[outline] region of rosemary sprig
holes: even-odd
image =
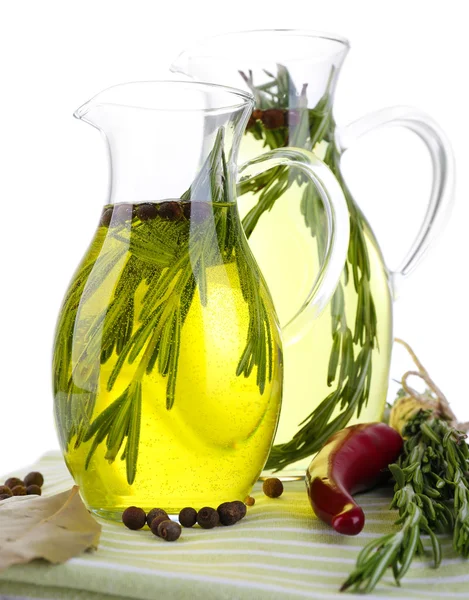
[[[408,345],[400,340],[396,340],[407,348],[419,370],[405,373],[402,379],[402,387],[391,411],[390,421],[392,425],[401,427],[405,441],[402,453],[397,463],[388,466],[395,481],[394,496],[390,507],[399,510],[399,518],[395,523],[400,529],[367,544],[360,553],[354,570],[340,589],[366,593],[371,592],[390,567],[398,586],[416,555],[424,555],[423,535],[428,535],[431,543],[431,554],[435,569],[441,564],[442,550],[438,534],[453,532],[453,549],[463,558],[469,558],[469,447],[466,441],[467,435],[454,426],[455,418],[446,399]],[[430,387],[421,395],[407,384],[409,374],[420,377]],[[467,428],[469,424],[460,424]]]
[[[109,462],[113,462],[116,458],[125,439],[127,439],[126,445],[121,458],[126,460],[127,483],[132,484],[136,475],[140,430],[142,397],[141,382],[136,379],[124,392],[93,421],[84,437],[85,442],[94,438],[86,459],[85,465],[87,469],[98,446],[105,441],[107,450],[105,457]]]
[[[326,143],[324,159],[339,180],[348,204],[350,215],[351,238],[344,273],[331,302],[331,330],[332,344],[326,383],[333,390],[305,419],[291,441],[272,447],[266,468],[279,470],[318,451],[332,433],[346,426],[353,415],[359,416],[368,399],[372,373],[372,354],[377,345],[377,318],[373,296],[370,288],[371,272],[367,244],[364,234],[365,221],[346,186],[339,170],[339,156],[333,140],[334,125],[332,113],[331,89],[334,73],[332,69],[325,93],[314,108],[308,109],[306,84],[298,91],[286,68],[279,64],[275,75],[266,71],[269,81],[259,87],[254,84],[252,72],[240,73],[255,97],[256,107],[245,134],[264,142],[264,146],[273,149],[287,145],[300,147],[315,151],[321,141]],[[325,216],[322,202],[314,186],[300,173],[291,173],[286,167],[278,167],[250,180],[240,182],[239,194],[252,193],[257,196],[257,203],[243,219],[243,228],[249,238],[263,213],[272,209],[277,199],[295,183],[302,188],[301,209],[306,225],[316,240],[319,256],[323,256],[325,245]],[[357,305],[354,323],[347,323],[344,299],[350,277],[357,297]]]
[[[417,554],[424,555],[423,536],[428,535],[430,539],[432,560],[435,568],[440,565],[442,556],[441,545],[437,534],[453,531],[453,549],[464,558],[469,558],[469,447],[465,441],[466,435],[454,428],[444,420],[432,417],[431,411],[421,411],[409,421],[404,431],[406,438],[403,452],[397,464],[389,466],[395,481],[395,492],[390,508],[398,508],[400,517],[395,524],[400,526],[398,531],[374,540],[364,547],[358,557],[356,567],[340,589],[366,593],[371,592],[388,569],[392,568],[395,580],[398,585]]]
[[[259,293],[259,270],[240,236],[241,226],[234,207],[224,150],[224,129],[219,128],[213,147],[192,186],[181,196],[181,203],[173,202],[179,212],[193,200],[197,206],[210,200],[210,210],[205,210],[200,220],[193,212],[198,207],[191,204],[189,218],[141,220],[133,214],[130,221],[111,223],[109,228],[100,228],[91,253],[82,264],[65,299],[57,330],[54,355],[54,386],[57,403],[56,414],[63,445],[67,446],[74,439],[74,448],[85,442],[91,442],[85,465],[87,469],[99,445],[106,444],[105,458],[112,463],[118,456],[126,462],[127,482],[133,484],[137,471],[142,405],[142,379],[155,370],[166,379],[166,407],[169,411],[175,402],[180,344],[184,323],[196,293],[203,307],[209,301],[207,287],[207,267],[234,262],[237,267],[243,295],[249,310],[249,324],[245,346],[236,369],[236,375],[249,377],[256,368],[257,385],[261,394],[272,377],[273,350],[270,315]],[[107,392],[112,393],[124,365],[135,365],[135,371],[125,390],[98,415],[94,415],[102,366],[113,358],[114,362],[106,383]],[[81,318],[80,311],[109,280],[113,282],[118,273],[109,304],[93,318]],[[74,338],[79,340],[79,355],[71,358]]]

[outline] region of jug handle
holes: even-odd
[[[320,314],[331,298],[336,288],[345,264],[349,242],[350,227],[349,222],[349,213],[343,192],[337,180],[329,167],[309,151],[297,148],[286,147],[269,151],[241,165],[237,171],[240,176],[240,182],[257,176],[269,169],[280,166],[295,167],[309,177],[317,189],[324,205],[327,225],[327,240],[322,264],[305,301],[293,317],[284,324],[281,324],[284,347],[294,344],[306,334],[315,318]]]
[[[394,293],[399,290],[400,281],[407,277],[418,265],[431,245],[441,232],[450,214],[453,203],[455,176],[455,170],[453,153],[446,135],[435,121],[423,112],[415,108],[404,106],[395,106],[382,109],[365,116],[336,131],[336,144],[341,154],[353,145],[355,141],[371,131],[386,126],[399,126],[407,128],[418,135],[425,144],[431,156],[433,171],[433,179],[431,192],[426,212],[419,231],[411,247],[405,255],[400,265],[391,273]]]

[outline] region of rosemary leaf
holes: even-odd
[[[126,464],[127,480],[130,486],[132,485],[135,479],[137,468],[139,445],[141,421],[141,411],[142,399],[141,382],[135,382],[132,398],[131,413],[127,443],[125,451],[126,457]]]
[[[169,361],[168,378],[168,382],[166,396],[166,407],[168,411],[173,407],[175,396],[175,391],[177,375],[179,352],[181,339],[181,329],[182,325],[181,320],[181,315],[179,309],[176,309],[174,320],[174,329],[173,346]]]

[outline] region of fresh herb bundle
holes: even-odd
[[[241,247],[241,228],[230,192],[224,148],[224,129],[219,128],[213,148],[192,186],[176,201],[105,207],[97,237],[97,246],[81,265],[65,298],[57,328],[53,365],[57,423],[65,447],[73,441],[76,449],[83,442],[91,442],[86,461],[87,469],[97,448],[105,443],[107,460],[112,463],[118,456],[126,462],[127,483],[132,484],[136,476],[142,409],[142,378],[154,371],[166,379],[166,407],[169,411],[174,404],[182,329],[196,292],[203,307],[207,304],[207,267],[234,261],[237,267],[242,293],[249,310],[249,325],[245,346],[236,369],[236,375],[247,377],[256,372],[256,381],[261,395],[272,378],[273,344],[269,313],[259,293],[259,273],[251,254]],[[112,392],[125,365],[137,364],[131,379],[123,391],[96,417],[94,411],[102,369],[112,358],[114,363],[106,382],[107,391]],[[108,283],[112,288],[110,301],[100,313],[91,318],[81,318],[80,311]],[[79,356],[72,356],[73,340],[78,340]],[[119,264],[118,278],[111,274]]]
[[[454,551],[464,558],[469,558],[469,447],[466,441],[467,435],[459,428],[467,428],[467,424],[457,424],[446,400],[409,347],[404,344],[411,353],[419,369],[405,374],[402,381],[403,388],[392,410],[391,423],[403,424],[402,434],[406,438],[403,451],[397,463],[388,466],[395,481],[394,496],[390,507],[399,510],[399,519],[395,522],[399,529],[367,544],[359,554],[356,567],[340,589],[366,593],[371,592],[390,567],[397,584],[402,580],[416,555],[424,555],[423,535],[429,536],[434,567],[438,567],[443,559],[439,534],[452,533]],[[423,394],[419,394],[407,385],[409,375],[419,376],[431,387]]]
[[[285,66],[277,65],[277,75],[265,71],[269,81],[262,85],[255,86],[252,73],[240,73],[254,95],[256,106],[245,133],[264,142],[264,146],[273,149],[289,145],[315,151],[320,143],[325,142],[324,162],[331,168],[340,183],[349,207],[351,237],[342,281],[338,285],[331,302],[331,332],[332,342],[327,379],[331,392],[305,419],[291,441],[273,446],[266,468],[280,470],[292,463],[317,453],[333,433],[345,427],[353,415],[359,415],[368,400],[372,373],[372,354],[377,345],[377,318],[374,299],[370,288],[371,272],[370,261],[365,234],[365,221],[344,182],[339,169],[339,155],[333,139],[334,131],[331,88],[334,74],[332,69],[325,93],[314,108],[308,108],[306,84],[298,91]],[[292,173],[287,167],[276,167],[255,178],[240,183],[239,194],[252,193],[258,201],[243,219],[244,231],[249,238],[263,213],[271,210],[280,196],[296,182],[302,191],[301,208],[305,223],[316,240],[319,256],[323,256],[325,248],[325,218],[323,204],[314,185],[301,173]],[[351,277],[357,298],[355,322],[349,323],[346,316],[344,291]],[[292,97],[296,104],[291,106]]]

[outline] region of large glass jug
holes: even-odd
[[[349,208],[351,234],[347,260],[341,281],[329,306],[302,337],[292,338],[285,348],[285,378],[283,407],[275,442],[267,467],[288,474],[303,474],[311,455],[319,449],[332,432],[356,421],[376,421],[382,418],[386,398],[392,343],[392,297],[394,280],[409,275],[427,249],[450,202],[453,182],[453,162],[448,142],[438,126],[426,115],[414,109],[403,107],[388,108],[366,116],[344,128],[336,126],[333,111],[334,92],[341,67],[349,48],[348,41],[338,36],[297,30],[264,30],[220,35],[197,43],[179,56],[171,68],[198,80],[225,83],[252,91],[256,105],[241,143],[240,160],[250,159],[269,149],[294,146],[311,150],[331,168],[341,183]],[[432,157],[434,172],[433,187],[427,213],[415,242],[396,271],[389,273],[368,222],[353,199],[341,174],[340,163],[343,153],[358,138],[375,128],[389,125],[405,126],[418,134],[426,144]],[[287,323],[292,309],[304,294],[312,274],[316,272],[324,250],[322,230],[323,211],[316,192],[300,172],[282,168],[241,184],[238,193],[241,218],[251,247],[269,286],[281,324]],[[397,162],[392,165],[393,177],[398,176]]]
[[[185,506],[217,506],[220,502],[244,499],[261,472],[271,447],[280,409],[283,362],[279,329],[271,298],[242,230],[236,205],[237,153],[244,130],[253,108],[252,96],[230,88],[183,82],[149,82],[118,85],[99,94],[76,111],[75,116],[102,131],[109,150],[110,189],[96,233],[68,289],[57,324],[53,365],[56,424],[67,465],[91,511],[117,520],[128,505],[149,509],[156,505],[173,514]],[[267,153],[239,168],[243,178],[260,177],[265,170],[295,164],[313,183],[324,202],[328,254],[307,305],[297,322],[331,297],[340,276],[348,245],[348,218],[346,204],[338,182],[324,164],[307,151],[285,149]]]

